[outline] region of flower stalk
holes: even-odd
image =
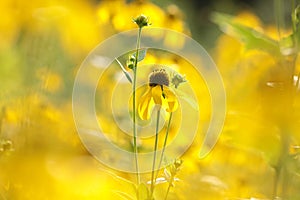
[[[139,27],[138,35],[137,39],[136,54],[136,58],[134,63],[133,72],[133,81],[132,85],[133,97],[133,135],[133,147],[135,163],[137,178],[137,183],[139,186],[140,182],[139,166],[138,161],[138,154],[137,139],[137,135],[136,116],[136,87],[137,71],[137,67],[139,52],[141,36],[141,33],[142,27]]]
[[[279,62],[282,67],[287,69],[285,74],[283,70],[283,75],[282,80],[285,85],[283,92],[285,93],[284,97],[286,102],[290,102],[284,108],[289,111],[291,115],[293,111],[293,102],[294,100],[293,87],[297,87],[299,78],[294,86],[294,75],[295,71],[296,61],[298,50],[298,38],[296,37],[298,29],[298,6],[296,6],[295,0],[292,0],[289,5],[292,10],[291,20],[292,30],[293,31],[290,36],[292,40],[292,43],[286,43],[283,32],[287,29],[287,24],[284,17],[285,12],[284,11],[286,1],[281,0],[275,0],[275,10],[277,27],[278,31],[279,41],[279,46],[282,54]],[[288,195],[287,192],[287,184],[289,181],[289,173],[287,169],[287,162],[289,154],[290,140],[290,133],[289,126],[280,123],[278,124],[281,134],[281,151],[276,165],[274,168],[275,170],[274,185],[272,198],[276,199],[279,195],[279,188],[281,193],[281,198],[286,199]],[[284,121],[286,116],[281,116],[277,122]],[[278,99],[278,104],[281,104],[282,99]],[[278,89],[277,93],[282,92]]]
[[[155,171],[156,159],[156,153],[158,145],[158,138],[159,128],[160,112],[160,108],[159,106],[157,113],[157,119],[156,123],[155,138],[154,148],[153,159],[153,163],[152,168],[151,181],[150,196],[152,199],[154,188],[156,181],[154,178],[154,176],[156,169]]]
[[[165,136],[163,146],[162,151],[159,162],[158,166],[158,170],[155,177],[155,181],[157,179],[159,172],[159,170],[161,166],[164,154],[167,142],[170,128],[173,114],[173,112],[171,112],[170,115],[168,122],[168,123]]]
[[[139,58],[139,54],[141,37],[142,27],[150,25],[148,18],[144,15],[141,15],[134,19],[133,18],[133,22],[137,24],[139,28],[138,29],[138,33],[136,47],[136,51],[135,56],[131,56],[130,60],[131,62],[133,58],[134,60],[134,64],[130,68],[132,67],[133,73],[132,87],[133,97],[133,101],[132,105],[133,109],[133,147],[135,164],[137,177],[137,183],[139,186],[140,182],[140,177],[138,159],[138,153],[137,140],[138,134],[137,136],[136,116],[137,112],[136,105],[136,92],[137,72],[137,67]]]
[[[137,141],[138,133],[137,135],[136,116],[137,111],[136,106],[136,89],[137,73],[137,69],[139,60],[140,42],[141,44],[142,27],[150,25],[148,18],[144,15],[141,15],[132,20],[139,27],[138,32],[138,34],[136,44],[136,50],[135,55],[131,55],[129,60],[130,62],[128,63],[130,63],[128,67],[133,70],[132,90],[132,99],[133,97],[132,106],[133,111],[132,115],[133,141],[133,149],[135,164],[136,171],[137,185],[140,185],[141,179],[140,177],[138,157],[138,150]]]

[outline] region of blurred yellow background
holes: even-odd
[[[300,200],[300,139],[299,126],[300,122],[299,81],[300,62],[297,58],[298,51],[285,55],[272,53],[253,41],[245,41],[241,35],[236,35],[225,29],[223,34],[209,19],[213,11],[227,12],[234,15],[233,21],[258,32],[271,39],[277,46],[281,38],[277,31],[273,10],[273,1],[213,1],[209,2],[199,1],[102,0],[34,0],[30,1],[14,0],[1,0],[0,5],[0,199],[16,200],[65,199],[124,199],[114,191],[129,192],[127,180],[135,180],[133,175],[111,170],[100,163],[90,155],[81,143],[74,124],[72,112],[72,89],[77,70],[84,59],[93,48],[108,37],[119,32],[136,28],[131,19],[142,13],[149,17],[153,26],[173,29],[193,37],[209,51],[222,75],[227,95],[227,112],[225,124],[220,138],[215,148],[205,159],[199,159],[198,155],[203,139],[202,135],[198,136],[189,150],[184,154],[182,168],[178,174],[179,180],[170,192],[168,199],[274,199],[276,195],[284,199]],[[145,63],[150,62],[179,65],[183,67],[189,65],[183,60],[169,56],[159,56],[150,53],[145,59]],[[211,103],[200,95],[208,93],[205,87],[198,89],[196,96],[200,98],[199,107]],[[202,110],[201,121],[209,122],[209,107]],[[198,78],[190,78],[190,84],[196,88]],[[170,45],[180,45],[182,41],[170,40]],[[188,80],[193,71],[184,71]],[[291,33],[291,26],[284,30],[285,34]],[[111,128],[113,123],[108,120],[106,128]],[[123,177],[123,181],[115,176]],[[109,84],[110,80],[103,80]]]

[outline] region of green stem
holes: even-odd
[[[156,127],[155,134],[154,152],[153,159],[152,172],[151,179],[151,183],[150,196],[152,199],[154,189],[155,181],[157,180],[154,180],[155,167],[156,161],[156,154],[158,143],[158,138],[159,128],[160,112],[160,108],[158,108],[157,115]]]
[[[133,70],[133,74],[134,74],[132,87],[133,95],[133,134],[133,139],[134,153],[136,169],[137,179],[137,183],[139,186],[140,182],[140,177],[138,159],[138,154],[137,139],[137,135],[136,116],[136,89],[137,71],[137,67],[139,52],[141,36],[141,28],[139,28],[137,40],[136,51],[136,57]]]
[[[292,6],[291,4],[292,10],[292,23],[293,33],[295,33],[297,29],[296,22],[294,21],[296,16],[295,17],[295,13],[296,5],[295,0],[292,0],[291,2]]]
[[[170,115],[166,131],[166,133],[163,146],[162,151],[160,158],[160,161],[159,162],[157,174],[156,173],[155,180],[156,180],[158,176],[160,167],[161,167],[162,162],[164,153],[165,152],[165,148],[166,146],[169,133],[171,122],[173,114],[171,111]]]
[[[273,192],[273,198],[277,198],[275,197],[279,196],[278,191],[278,189],[281,189],[281,198],[285,199],[286,191],[286,186],[288,182],[286,169],[286,160],[288,156],[289,140],[288,133],[283,129],[285,128],[281,127],[281,151],[279,159],[277,164],[275,167],[274,187]]]
[[[287,127],[282,125],[279,125],[281,133],[281,151],[277,165],[275,167],[275,173],[273,194],[273,198],[279,196],[279,191],[282,199],[286,199],[288,183],[289,179],[288,174],[286,167],[286,163],[288,156],[288,151],[290,142],[289,133]],[[275,0],[275,13],[276,21],[279,37],[279,45],[280,49],[286,48],[286,43],[282,42],[284,38],[282,32],[287,29],[284,16],[285,9],[287,1],[281,0]],[[295,50],[292,54],[286,55],[282,55],[283,63],[282,61],[282,66],[285,66],[288,70],[288,74],[286,74],[285,79],[289,85],[285,88],[286,92],[285,98],[290,98],[290,102],[293,102],[293,96],[295,95],[290,95],[293,84],[293,78],[295,67],[295,62],[297,53]],[[296,8],[295,0],[292,0],[290,5],[292,10],[292,18],[293,42],[292,46],[287,46],[290,48],[297,49],[298,45],[298,40],[295,34],[297,30],[296,21],[295,22],[296,17],[294,12]],[[292,103],[286,106],[287,110],[293,110]],[[296,83],[296,89],[299,82],[299,77]]]
[[[286,192],[288,180],[286,168],[286,161],[288,157],[289,146],[290,142],[289,137],[289,133],[286,131],[282,130],[281,138],[282,138],[281,163],[281,174],[282,180],[281,185],[282,195],[282,199],[286,199]],[[286,128],[281,128],[284,129]]]
[[[279,44],[280,42],[279,46],[281,44],[282,36],[282,29],[283,31],[285,27],[283,10],[284,8],[284,2],[281,0],[275,0],[274,3],[275,17],[277,28],[277,30],[279,38]]]

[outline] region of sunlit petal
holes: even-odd
[[[148,89],[144,95],[142,96],[138,102],[138,113],[140,117],[142,120],[146,120],[150,118],[150,114],[151,108],[152,108],[154,104],[152,98],[151,88],[148,88]]]
[[[162,105],[162,97],[163,99],[162,94],[162,89],[160,85],[158,85],[152,88],[152,96],[155,103],[155,104]]]
[[[164,91],[166,98],[168,106],[167,105],[166,111],[168,112],[172,112],[176,111],[178,107],[178,103],[177,99],[175,95],[169,88],[165,87],[164,86]]]
[[[168,106],[170,107],[165,110],[168,112],[173,112],[177,110],[178,106],[178,101],[176,100],[174,101],[168,101]]]

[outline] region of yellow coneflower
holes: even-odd
[[[141,119],[144,120],[148,120],[150,117],[151,111],[154,106],[155,105],[159,105],[168,112],[175,112],[178,107],[178,102],[176,97],[169,87],[170,82],[169,77],[167,73],[164,69],[157,69],[152,72],[149,76],[149,82],[147,91],[142,96],[139,100],[138,103],[138,113]]]

